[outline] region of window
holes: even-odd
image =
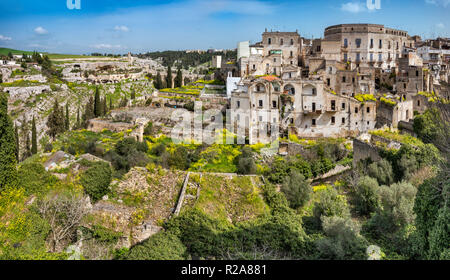
[[[341,106],[342,110],[345,110],[346,106],[345,102],[344,104],[343,102]]]
[[[355,41],[357,49],[358,48],[360,48],[361,44],[361,39],[359,38],[358,37]]]
[[[263,121],[263,117],[261,116],[259,116],[259,121],[262,122]]]
[[[290,121],[291,124],[295,123],[294,122],[293,118],[291,118]]]
[[[380,39],[379,42],[379,47],[381,50],[382,46],[382,39]]]
[[[348,57],[347,53],[344,53],[344,61],[347,62],[348,58]]]
[[[345,118],[342,118],[342,124],[345,124]]]
[[[277,102],[276,101],[272,101],[273,108],[276,108],[277,106]]]
[[[263,100],[259,100],[259,107],[263,107]]]
[[[315,112],[316,110],[316,103],[313,102],[312,105],[312,111]]]
[[[355,107],[355,112],[357,115],[358,111],[358,107]]]
[[[327,78],[327,86],[330,86],[331,80],[330,82],[330,78]]]
[[[316,88],[313,88],[312,91],[312,95],[316,95],[317,93],[317,92]]]
[[[256,66],[257,65],[253,64],[253,70],[256,70]]]
[[[367,107],[366,111],[368,112],[366,113],[370,113],[370,107]]]
[[[420,106],[420,100],[417,101],[417,106]]]
[[[293,57],[293,51],[290,51],[290,57]]]
[[[382,61],[382,53],[379,53],[378,60],[381,61]]]
[[[355,77],[352,77],[352,83],[355,83]]]
[[[274,58],[273,61],[276,62],[276,58]]]
[[[293,61],[290,61],[290,64],[293,65]]]
[[[333,115],[331,118],[331,124],[335,124],[335,118]]]
[[[331,100],[331,110],[334,111],[335,109],[335,100]]]
[[[294,40],[292,38],[290,41],[291,46],[292,45],[294,45]]]
[[[356,61],[360,61],[360,53],[356,53]]]
[[[272,39],[270,38],[268,38],[268,44],[270,45],[272,43]]]
[[[237,108],[240,108],[240,101],[237,101]]]
[[[284,44],[284,40],[282,39],[280,39],[280,45],[283,45]]]
[[[312,126],[316,126],[316,119],[312,119]]]
[[[370,60],[372,63],[373,59],[373,53],[370,53]]]
[[[370,48],[373,48],[373,39],[370,39]]]
[[[417,69],[416,71],[416,77],[420,76],[419,75],[419,71]]]
[[[347,48],[348,46],[348,40],[346,37],[344,40],[344,47]]]
[[[345,83],[346,81],[346,77],[344,75],[342,78],[342,82]]]

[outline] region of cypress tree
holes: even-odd
[[[78,107],[77,114],[77,119],[75,127],[75,129],[79,129],[81,127],[80,118],[80,110]]]
[[[177,75],[175,79],[175,87],[182,87],[183,79],[181,68],[178,68]]]
[[[69,109],[69,105],[70,104],[66,103],[66,108],[65,125],[64,123],[65,127],[65,131],[69,131],[70,129],[70,120]]]
[[[135,96],[135,91],[133,88],[131,91],[131,97],[130,97],[133,101],[135,99],[136,95]]]
[[[171,68],[169,65],[166,79],[166,84],[167,88],[172,88],[172,73]]]
[[[49,116],[47,121],[47,125],[49,129],[47,132],[48,135],[54,139],[59,134],[63,132],[64,132],[64,117],[62,108],[60,107],[57,99],[55,99],[55,101],[52,113]]]
[[[15,134],[15,147],[16,161],[19,162],[19,157],[20,153],[19,146],[19,135],[18,128],[15,124],[14,126]]]
[[[89,120],[94,118],[95,116],[94,114],[93,99],[94,98],[90,97],[89,102],[86,104],[85,111],[82,118],[82,126],[85,128],[87,128],[88,122]]]
[[[94,106],[94,116],[97,117],[101,116],[101,106],[100,95],[98,87],[97,86],[95,91]]]
[[[28,133],[26,136],[26,140],[25,151],[23,155],[23,161],[30,157],[32,154],[30,144],[30,137]]]
[[[158,89],[162,89],[162,78],[160,73],[158,70],[156,80],[154,83],[155,88]]]
[[[32,139],[31,154],[37,154],[38,149],[37,144],[37,136],[36,127],[35,118],[33,115],[32,124]]]
[[[14,130],[12,122],[8,114],[8,100],[4,93],[0,93],[0,190],[3,190],[7,186],[16,186],[17,182],[16,157],[16,143],[14,134]]]
[[[111,111],[113,109],[112,98],[110,95],[109,102],[109,111]]]
[[[102,101],[102,116],[105,116],[106,115],[108,110],[107,105],[106,96],[105,96]]]

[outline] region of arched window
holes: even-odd
[[[286,85],[284,88],[284,92],[289,94],[291,95],[295,95],[295,89],[292,85],[288,84],[290,85]]]
[[[283,45],[284,44],[284,40],[282,39],[280,39],[280,45]]]
[[[268,38],[268,44],[270,45],[272,43],[272,39],[270,38]]]

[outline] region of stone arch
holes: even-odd
[[[259,83],[254,86],[255,92],[265,92],[266,90],[266,88],[264,84],[263,83]]]
[[[284,93],[287,93],[291,95],[295,95],[295,87],[290,84],[288,84],[284,86]]]

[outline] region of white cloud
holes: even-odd
[[[126,26],[123,25],[119,26],[115,26],[114,29],[116,31],[128,32],[129,30],[130,29]]]
[[[446,28],[444,27],[446,26],[442,23],[438,23],[437,25],[436,23],[436,27],[442,29]]]
[[[426,0],[424,1],[428,4],[436,5],[437,6],[441,6],[445,7],[450,6],[450,0]]]
[[[9,41],[13,39],[11,37],[7,37],[0,34],[0,41]]]
[[[97,49],[119,49],[123,47],[120,45],[103,44],[102,44],[98,44],[91,46]]]
[[[358,13],[366,11],[366,7],[363,3],[359,2],[349,2],[341,5],[341,10],[347,12],[354,13]]]
[[[42,27],[40,26],[34,29],[35,33],[37,33],[39,35],[43,35],[48,34],[48,31]]]

